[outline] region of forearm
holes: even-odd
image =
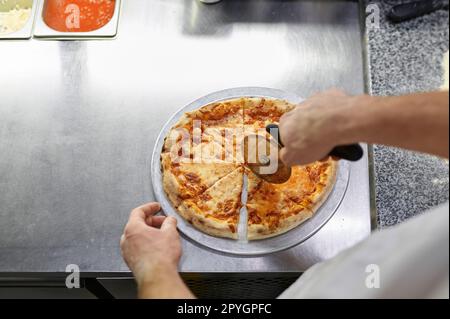
[[[366,96],[356,97],[352,108],[347,109],[349,121],[344,129],[342,143],[365,142],[371,144],[383,144],[436,155],[448,158],[449,154],[449,97],[448,92],[437,92],[395,97],[370,97]]]
[[[182,280],[176,268],[161,267],[158,269],[154,269],[147,274],[138,284],[138,296],[142,299],[194,299],[195,297]]]

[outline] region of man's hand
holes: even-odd
[[[149,203],[133,210],[126,226],[120,242],[123,257],[135,276],[138,285],[140,297],[147,298],[176,298],[180,297],[185,298],[193,297],[179,277],[177,269],[181,254],[181,245],[179,235],[176,228],[176,219],[172,217],[154,216],[160,209],[159,203]]]
[[[313,96],[282,117],[280,121],[280,132],[281,140],[285,146],[281,151],[281,160],[286,164],[290,166],[308,164],[326,158],[331,151],[335,146],[345,144],[348,127],[348,122],[352,119],[349,115],[354,109],[361,97],[351,97],[340,91],[336,90],[331,90],[326,92]]]
[[[354,96],[349,96],[339,90],[331,90],[312,97],[301,104],[297,108],[283,116],[280,121],[280,134],[281,140],[285,146],[281,151],[281,161],[290,166],[306,164],[326,158],[335,146],[357,143],[379,144],[399,147],[407,149],[436,155],[448,158],[449,150],[449,106],[448,92],[433,92],[394,97],[374,97],[366,95]]]

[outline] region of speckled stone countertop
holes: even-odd
[[[443,55],[449,48],[449,12],[442,10],[420,18],[399,24],[393,24],[386,19],[386,14],[393,4],[403,2],[400,0],[366,1],[378,5],[381,10],[381,23],[379,29],[371,29],[367,30],[371,88],[372,95],[398,95],[421,91],[437,90],[443,83],[443,70],[442,63]],[[448,201],[449,197],[449,166],[447,161],[434,157],[382,146],[374,146],[374,161],[376,202],[378,217],[378,224],[380,228],[394,225],[424,211],[429,208]]]

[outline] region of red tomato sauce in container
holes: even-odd
[[[46,0],[43,12],[43,18],[46,24],[51,28],[60,32],[88,32],[98,30],[109,22],[114,15],[115,5],[115,0]]]

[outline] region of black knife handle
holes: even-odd
[[[281,147],[284,147],[284,145],[281,140],[281,138],[279,132],[279,126],[276,124],[270,124],[266,126],[266,130],[269,134],[273,135],[272,136],[277,142]]]
[[[337,158],[346,160],[354,162],[358,161],[363,157],[364,153],[363,148],[358,144],[350,144],[352,145],[348,145],[338,146],[333,149],[329,155]]]
[[[346,145],[338,146],[333,149],[329,155],[337,158],[355,162],[360,160],[364,154],[363,148],[358,144],[352,144],[350,145]],[[278,143],[282,147],[284,147],[280,137],[279,130],[279,126],[276,124],[270,124],[266,126],[266,130]]]
[[[448,8],[448,1],[440,0],[421,0],[408,3],[400,4],[393,7],[388,14],[390,20],[397,23],[405,21],[419,17],[433,12],[441,9]]]

